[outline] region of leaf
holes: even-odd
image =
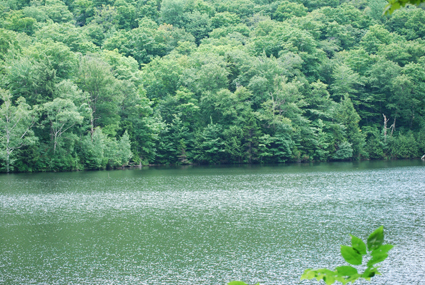
[[[344,277],[337,275],[335,276],[335,280],[340,282],[344,285],[348,283],[348,282]],[[359,276],[358,274],[355,276]]]
[[[337,273],[342,276],[351,276],[357,274],[359,274],[358,273],[357,269],[351,266],[341,266],[336,268]]]
[[[325,268],[321,269],[314,270],[318,273],[320,273],[326,275],[335,275],[336,272],[330,270]]]
[[[367,247],[369,251],[371,251],[381,246],[384,240],[384,235],[383,226],[381,226],[372,233],[369,236],[367,240]]]
[[[337,275],[337,273],[328,269],[324,268],[322,269],[320,269],[314,270],[316,274],[316,280],[319,281],[323,279],[324,280],[326,284],[332,284],[335,282],[335,278]]]
[[[345,280],[345,284],[352,282],[354,283],[357,280],[362,276],[360,274],[356,274],[354,275],[353,275],[345,279],[343,280]],[[344,283],[343,281],[342,283]]]
[[[366,248],[366,244],[359,238],[355,236],[351,235],[350,234],[351,238],[351,244],[353,248],[357,250],[360,254],[365,255],[367,254]]]
[[[334,283],[335,281],[335,277],[331,275],[326,275],[323,279],[327,285],[330,285]]]
[[[227,284],[228,285],[249,285],[247,283],[240,281],[232,281]]]
[[[383,253],[378,255],[373,256],[373,258],[368,261],[367,266],[370,267],[376,264],[377,263],[384,261],[388,256],[388,254],[387,253]]]
[[[381,246],[376,249],[374,249],[371,253],[372,256],[379,255],[383,253],[388,253],[388,251],[392,249],[394,246],[390,244],[386,244]]]
[[[345,261],[353,265],[358,265],[362,264],[362,255],[357,251],[353,248],[348,246],[341,246],[341,254]]]
[[[367,268],[363,274],[362,273],[362,277],[366,279],[366,280],[370,280],[370,278],[375,276],[376,275],[382,275],[378,272],[378,268]]]
[[[306,269],[302,275],[301,278],[301,280],[307,279],[310,280],[316,277],[316,272],[314,270],[310,269]]]

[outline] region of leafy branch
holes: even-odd
[[[351,246],[341,246],[341,255],[350,265],[343,266],[336,267],[334,271],[325,268],[321,269],[306,269],[301,277],[301,280],[307,279],[310,280],[315,278],[318,281],[323,280],[327,285],[334,284],[337,280],[343,284],[354,282],[359,279],[369,280],[376,275],[382,275],[378,270],[380,267],[375,265],[383,261],[388,257],[388,253],[394,246],[390,244],[383,244],[384,240],[384,234],[383,225],[369,235],[367,241],[367,245],[358,237],[351,235]],[[364,264],[362,263],[367,259],[366,267],[367,267],[363,273],[359,273],[357,268],[353,267],[352,265],[358,266]],[[226,285],[248,285],[247,283],[240,281],[231,281]]]
[[[350,265],[346,266],[339,266],[333,271],[325,268],[321,269],[306,269],[301,277],[301,280],[308,279],[310,280],[316,278],[317,281],[323,280],[327,285],[332,284],[338,281],[345,284],[361,279],[369,280],[376,275],[382,275],[378,270],[380,267],[375,265],[383,261],[388,257],[388,253],[394,246],[390,244],[383,244],[384,240],[384,234],[383,225],[371,233],[367,240],[367,249],[365,243],[359,238],[351,235],[351,246],[341,246],[341,255]],[[363,273],[359,273],[357,269],[351,265],[362,265],[365,260],[367,260],[366,267],[367,267]]]

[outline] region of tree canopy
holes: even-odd
[[[272,163],[419,157],[425,152],[425,10],[407,4],[419,5],[421,1],[390,0],[363,1],[227,0],[66,0],[26,1],[0,0],[0,117],[0,171],[47,171],[113,168],[127,165],[209,163]]]

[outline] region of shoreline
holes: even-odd
[[[200,166],[198,167],[215,166],[259,166],[294,165],[310,164],[321,163],[340,163],[349,162],[353,163],[358,162],[363,162],[367,161],[371,162],[388,161],[405,161],[420,160],[425,161],[423,157],[409,158],[378,159],[351,160],[342,160],[320,161],[294,161],[278,163],[226,163],[206,164],[198,163],[176,164],[159,164],[137,165],[129,165],[121,167],[116,168],[102,169],[88,169],[66,170],[55,170],[16,172],[12,171],[8,173],[6,172],[0,172],[0,175],[9,174],[34,173],[52,173],[81,172],[104,171],[110,171],[127,170],[147,168],[164,168],[193,167]]]

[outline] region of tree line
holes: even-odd
[[[382,12],[387,4],[385,0],[320,1],[312,0],[115,0],[1,0],[0,5],[0,171],[55,171],[114,168],[131,164],[247,163],[280,163],[284,162],[406,158],[420,157],[425,152],[425,10],[413,7],[395,11],[392,15],[382,16]]]

